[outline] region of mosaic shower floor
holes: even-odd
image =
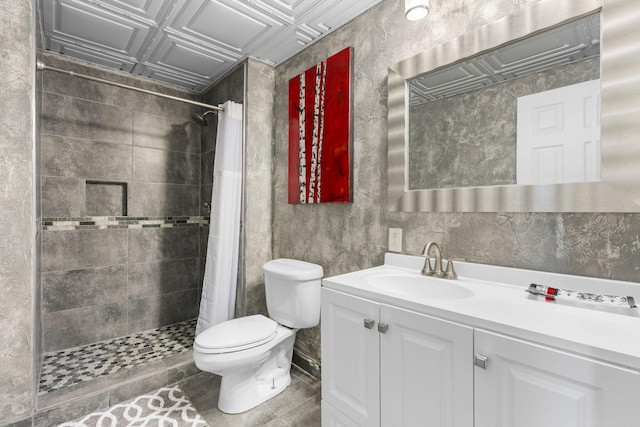
[[[43,363],[39,385],[39,393],[48,393],[75,384],[118,372],[148,362],[162,359],[172,355],[188,351],[192,347],[195,333],[196,319],[175,324],[122,337],[70,349],[44,354]]]

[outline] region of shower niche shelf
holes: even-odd
[[[87,180],[85,192],[86,194],[86,216],[127,216],[127,196],[128,186],[126,182],[108,181],[95,181]]]

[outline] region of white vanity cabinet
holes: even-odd
[[[508,336],[496,324],[497,332],[478,327],[470,320],[468,326],[380,302],[324,287],[322,291],[322,426],[375,426],[390,427],[413,426],[448,427],[640,427],[640,375],[638,371],[584,355],[562,350],[557,340],[552,347]]]
[[[379,334],[376,328],[379,318],[379,304],[360,298],[322,288],[321,322],[322,392],[322,427],[345,425],[370,426],[380,425],[380,385]],[[349,419],[353,420],[349,425]]]
[[[473,328],[323,288],[322,293],[322,360],[323,364],[322,411],[323,427],[336,426],[423,426],[468,427],[473,425]]]
[[[476,329],[474,351],[486,363],[485,367],[476,366],[474,379],[475,395],[475,427],[640,427],[640,374],[636,371],[484,330]]]

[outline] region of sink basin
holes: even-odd
[[[425,276],[399,273],[381,273],[366,277],[365,280],[371,287],[389,294],[394,294],[400,296],[409,297],[439,299],[458,299],[471,297],[474,294],[469,290],[457,284],[453,281]]]

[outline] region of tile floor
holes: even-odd
[[[146,364],[151,367],[167,360],[178,358],[182,361],[191,350],[195,328],[194,320],[98,343],[45,355],[40,383],[39,398],[50,397],[57,400],[75,399],[78,387],[86,388],[103,378],[128,377],[128,372],[138,371],[147,372]],[[300,426],[309,427],[320,427],[320,381],[293,367],[291,373],[293,382],[280,395],[245,413],[234,415],[224,414],[216,408],[221,377],[199,371],[193,365],[193,372],[176,383],[193,404],[196,409],[211,426],[232,426],[251,427],[255,426],[286,427]],[[65,420],[77,418],[78,414]],[[37,425],[48,425],[44,422]]]
[[[320,403],[321,399],[321,385],[320,381],[305,374],[293,367],[291,371],[292,382],[282,393],[253,409],[241,414],[233,415],[225,414],[218,410],[217,405],[220,377],[205,372],[192,377],[180,384],[181,388],[199,412],[211,426],[219,427],[255,427],[259,426],[272,427],[320,427],[321,423]]]

